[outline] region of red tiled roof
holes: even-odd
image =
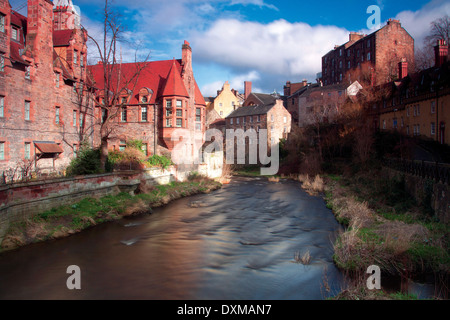
[[[64,152],[64,151],[61,146],[55,143],[40,143],[34,142],[35,146],[41,153],[48,154],[59,154]]]
[[[173,60],[173,64],[171,68],[165,84],[164,89],[161,95],[162,97],[170,96],[189,97],[185,86],[180,73],[176,66],[176,64],[175,60]]]
[[[206,106],[206,103],[204,98],[198,86],[198,85],[194,79],[195,83],[195,104],[197,105]]]
[[[173,60],[166,60],[164,61],[148,62],[139,64],[133,63],[119,65],[115,66],[117,72],[113,72],[113,76],[112,83],[117,83],[117,77],[120,73],[122,76],[121,86],[124,86],[127,79],[131,79],[136,72],[138,65],[144,66],[136,82],[133,81],[131,85],[128,86],[128,89],[132,90],[134,86],[133,96],[131,97],[130,104],[135,104],[139,103],[138,93],[141,88],[150,88],[154,93],[151,98],[149,104],[155,104],[157,97],[160,97],[164,89],[165,82],[173,65]],[[104,72],[102,63],[91,66],[87,66],[92,75],[95,83],[95,87],[102,90],[104,87],[103,71]],[[176,69],[181,74],[181,60],[175,60]],[[123,89],[122,88],[115,88],[117,89]]]
[[[53,32],[53,46],[56,47],[63,46],[67,46],[71,45],[69,43],[72,38],[73,30],[57,30]]]
[[[21,44],[14,41],[11,41],[10,44],[10,58],[15,62],[16,62],[23,64],[28,65],[30,64],[23,59],[22,58],[20,52],[20,50],[24,49],[24,46]]]

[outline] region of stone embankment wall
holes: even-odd
[[[420,204],[430,205],[434,211],[436,216],[442,223],[450,223],[450,186],[430,179],[425,179],[421,177],[407,173],[402,172],[389,168],[385,168],[390,178],[404,178],[406,191],[410,193],[416,200]]]
[[[100,197],[117,194],[121,192],[134,192],[141,188],[157,185],[164,185],[174,181],[184,181],[190,173],[195,171],[211,178],[219,178],[221,172],[214,168],[210,168],[208,164],[195,167],[180,168],[176,166],[171,166],[165,170],[156,168],[148,169],[141,171],[128,171],[105,174],[40,181],[35,181],[10,185],[0,186],[0,244],[11,223],[22,221],[36,214],[64,205],[75,203],[87,197]]]

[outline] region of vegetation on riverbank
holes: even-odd
[[[117,195],[98,198],[87,198],[75,204],[63,206],[42,213],[18,223],[12,224],[3,241],[0,250],[10,250],[33,243],[66,237],[96,225],[109,221],[117,220],[123,217],[144,213],[151,213],[153,208],[163,206],[176,199],[201,193],[208,193],[221,187],[220,183],[199,176],[190,178],[187,182],[173,182],[167,185],[160,185],[149,189],[142,193],[133,196],[128,193],[121,193]]]

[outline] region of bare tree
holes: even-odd
[[[430,33],[425,39],[425,43],[432,46],[436,45],[437,40],[444,39],[448,45],[449,44],[450,38],[450,17],[447,15],[444,16],[436,20],[431,23],[430,32]]]
[[[438,40],[444,39],[448,45],[450,41],[450,17],[446,15],[438,19],[437,19],[430,24],[430,32],[428,36],[424,39],[423,47],[417,49],[415,54],[416,58],[416,71],[427,69],[433,66],[435,61],[434,48],[436,45]]]
[[[108,142],[118,123],[118,118],[124,105],[122,98],[126,97],[129,102],[130,95],[134,92],[141,73],[146,67],[150,56],[149,53],[143,61],[137,62],[137,49],[135,53],[135,63],[128,68],[126,73],[122,67],[121,43],[125,40],[121,38],[125,31],[124,27],[121,23],[120,15],[112,9],[111,0],[105,0],[103,14],[103,33],[101,39],[95,39],[93,36],[89,35],[90,40],[94,43],[99,55],[99,60],[102,66],[103,75],[101,87],[98,95],[99,99],[95,99],[95,104],[102,112],[96,113],[97,119],[96,123],[99,125],[99,133],[102,166],[105,167],[108,154]]]

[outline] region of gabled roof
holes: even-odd
[[[167,77],[166,83],[165,84],[164,89],[161,95],[162,97],[173,96],[185,97],[189,97],[180,73],[176,66],[175,60],[174,58],[173,63],[173,64]]]
[[[225,118],[232,118],[246,116],[261,115],[266,114],[275,106],[276,102],[276,100],[273,101],[275,102],[265,105],[254,105],[250,106],[242,107],[239,108],[234,111],[228,116]]]
[[[200,90],[196,81],[194,79],[195,85],[195,104],[198,105],[202,106],[206,106],[206,103],[204,98]]]
[[[138,93],[141,88],[150,88],[154,93],[151,97],[149,104],[154,104],[158,102],[157,100],[165,94],[175,93],[182,94],[182,96],[188,96],[187,91],[182,81],[183,86],[186,93],[182,90],[180,82],[182,69],[181,60],[166,60],[162,61],[135,63],[128,63],[114,66],[112,83],[116,83],[120,80],[119,88],[112,88],[120,90],[125,86],[127,81],[134,80],[128,85],[128,89],[134,91],[129,103],[132,104],[138,104]],[[96,89],[104,89],[103,68],[102,64],[88,66],[88,69],[92,74]],[[196,105],[206,105],[203,97],[196,83],[195,95]],[[138,77],[133,78],[140,66],[141,70]],[[171,71],[174,74],[170,75]],[[120,79],[116,78],[120,76]]]
[[[56,47],[64,46],[68,46],[70,45],[70,41],[74,32],[74,30],[55,30],[57,31],[53,31],[53,46]]]
[[[251,93],[251,95],[255,96],[261,103],[261,104],[265,105],[270,104],[274,104],[277,98],[273,95],[269,94],[255,93]]]

